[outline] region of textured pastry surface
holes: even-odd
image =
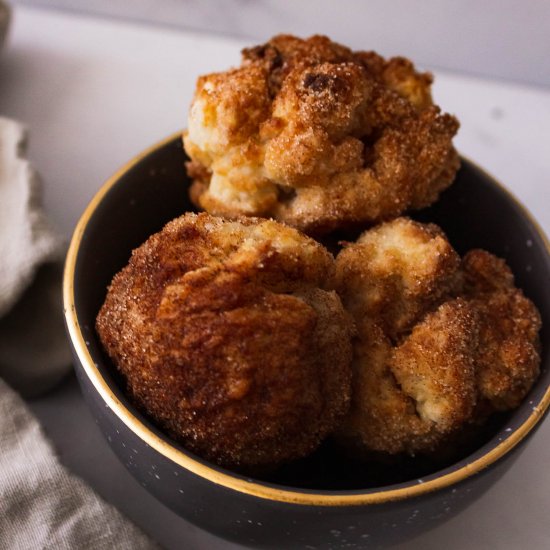
[[[271,466],[310,454],[327,434],[334,430],[349,407],[351,376],[351,324],[336,293],[329,286],[334,268],[334,258],[317,242],[277,222],[247,218],[229,221],[203,214],[187,214],[171,222],[134,251],[127,267],[115,276],[97,320],[97,330],[105,348],[127,381],[128,389],[135,402],[186,447],[219,464],[245,469]]]
[[[398,218],[367,231],[354,243],[347,244],[336,259],[337,288],[345,305],[355,318],[358,332],[354,346],[352,406],[340,433],[344,440],[361,450],[391,453],[428,453],[449,442],[465,427],[483,421],[492,411],[512,409],[520,404],[538,375],[540,362],[538,333],[541,321],[536,307],[514,285],[513,275],[504,261],[483,250],[472,250],[461,260],[437,225],[418,223],[406,218]]]
[[[200,77],[189,115],[188,129],[184,135],[185,148],[191,159],[187,171],[194,181],[190,196],[198,206],[213,214],[228,216],[249,215],[272,217],[309,233],[319,235],[334,230],[393,218],[408,210],[422,208],[434,202],[442,190],[451,184],[460,162],[451,142],[458,128],[458,121],[433,104],[430,89],[432,78],[430,74],[417,72],[410,61],[400,57],[386,60],[373,52],[354,52],[320,35],[303,40],[288,35],[280,35],[261,46],[244,50],[242,66],[225,72]]]

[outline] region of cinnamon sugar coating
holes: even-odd
[[[476,360],[476,376],[480,400],[488,402],[489,406],[497,410],[507,410],[518,407],[539,374],[540,360],[540,345],[538,333],[541,327],[541,320],[539,312],[532,302],[515,286],[513,274],[504,261],[483,250],[471,250],[463,258],[464,294],[479,311],[480,326],[478,354]]]
[[[482,422],[491,412],[511,409],[518,406],[539,374],[539,342],[540,316],[535,306],[514,284],[513,275],[504,261],[483,250],[472,250],[461,260],[440,229],[431,224],[421,224],[406,218],[399,218],[364,233],[357,242],[348,244],[336,258],[336,282],[344,305],[353,315],[357,328],[357,337],[354,344],[352,405],[339,434],[344,441],[362,452],[407,453],[429,453],[451,443],[464,427]]]
[[[190,196],[198,206],[213,214],[232,217],[243,215],[272,217],[311,234],[320,235],[337,229],[394,218],[405,211],[429,206],[452,181],[460,162],[451,142],[458,128],[458,121],[433,104],[430,89],[432,78],[430,74],[417,72],[410,61],[400,57],[387,60],[373,52],[354,52],[320,35],[304,40],[288,35],[278,35],[264,45],[243,50],[243,62],[239,68],[200,77],[189,115],[188,129],[184,134],[184,145],[189,156],[188,173],[194,180]]]
[[[229,221],[203,214],[187,214],[171,222],[134,251],[128,265],[114,277],[96,324],[103,346],[124,377],[132,399],[165,430],[191,450],[222,465],[247,470],[269,467],[307,455],[338,425],[349,406],[351,375],[351,324],[336,293],[327,286],[334,268],[332,256],[318,243],[277,222],[247,218]]]

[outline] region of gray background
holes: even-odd
[[[365,0],[253,0],[14,0],[13,4],[38,5],[157,23],[178,27],[220,32],[249,39],[263,40],[276,33],[285,32],[306,36],[316,33],[325,33],[349,46],[364,49],[372,48],[386,55],[406,54],[421,65],[550,87],[550,1],[546,0]]]

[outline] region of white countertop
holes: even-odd
[[[238,64],[241,42],[206,34],[182,32],[18,7],[8,46],[0,58],[0,114],[24,121],[30,128],[30,158],[43,177],[46,211],[68,239],[79,215],[105,179],[137,152],[184,126],[197,75]],[[463,124],[456,142],[458,149],[500,180],[529,208],[546,232],[550,234],[550,91],[437,72],[434,97],[446,111],[456,114]],[[141,488],[113,455],[88,412],[73,377],[55,391],[31,404],[59,451],[62,461],[166,548],[188,548],[210,550],[239,548],[213,537],[177,517]],[[550,478],[545,472],[550,459],[550,421],[546,421],[509,473],[478,501],[451,521],[398,548],[459,550],[463,548],[488,549],[547,548],[550,537]]]
[[[254,43],[260,43],[270,36],[283,32],[301,36],[315,33],[326,34],[354,49],[374,49],[386,56],[406,54],[418,62],[463,73],[510,80],[550,87],[550,40],[548,24],[550,20],[550,2],[543,0],[520,2],[516,0],[425,0],[413,3],[409,0],[369,0],[365,2],[354,0],[253,0],[179,0],[134,0],[128,1],[98,0],[10,0],[10,3],[57,8],[97,14],[113,19],[119,18],[167,25],[174,28],[193,29],[249,39]]]

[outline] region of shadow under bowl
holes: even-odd
[[[451,460],[436,463],[420,459],[409,459],[389,464],[364,464],[343,457],[327,443],[312,455],[261,479],[248,478],[202,460],[166,435],[131,403],[113,364],[104,353],[94,328],[95,318],[105,298],[107,287],[115,273],[126,265],[132,251],[172,219],[193,208],[186,193],[190,182],[184,170],[185,155],[179,134],[170,137],[132,160],[103,185],[84,213],[75,230],[66,261],[64,281],[65,316],[79,382],[90,409],[111,447],[135,478],[157,498],[181,516],[216,535],[246,545],[267,548],[362,548],[390,544],[412,537],[448,519],[477,498],[507,470],[548,409],[550,401],[549,343],[550,339],[550,259],[547,239],[524,208],[505,190],[481,170],[465,159],[454,183],[432,207],[414,215],[416,219],[438,223],[461,255],[471,248],[483,248],[507,260],[516,277],[516,283],[537,306],[543,318],[541,375],[519,409],[492,419],[479,441]]]

